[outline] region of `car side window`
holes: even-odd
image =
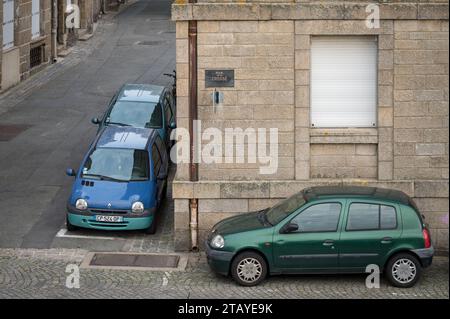
[[[341,203],[322,203],[311,206],[307,208],[296,216],[291,222],[298,225],[298,230],[295,232],[333,232],[337,231],[338,224],[341,211]]]
[[[396,212],[395,208],[391,206],[381,205],[380,206],[380,225],[381,229],[393,229],[397,228],[397,219]]]
[[[347,221],[346,230],[352,231],[361,230],[395,229],[397,226],[397,222],[396,211],[394,207],[385,205],[364,203],[352,203],[349,209]]]
[[[155,177],[157,177],[159,174],[161,166],[161,157],[160,155],[157,147],[156,144],[153,144],[152,147],[152,156],[154,172]]]
[[[168,95],[167,97],[166,95],[164,104],[165,106],[165,111],[166,123],[168,124],[172,122],[172,118],[173,116],[171,108],[169,98],[168,100]]]
[[[165,154],[163,153],[167,151],[166,150],[164,144],[162,140],[158,135],[155,142],[160,154],[162,155],[160,156],[163,157],[162,154]]]

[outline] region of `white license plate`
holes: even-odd
[[[123,222],[123,217],[121,216],[112,216],[100,215],[96,215],[95,218],[96,221],[101,222],[109,222],[116,223]]]

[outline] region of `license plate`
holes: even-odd
[[[109,222],[116,223],[123,222],[123,217],[121,216],[112,216],[100,215],[96,215],[95,218],[96,221],[101,222]]]

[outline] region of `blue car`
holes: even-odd
[[[66,224],[69,231],[74,230],[78,227],[105,230],[135,230],[142,229],[151,234],[156,231],[156,218],[160,205],[166,194],[168,169],[168,157],[165,144],[157,131],[152,129],[112,126],[106,126],[95,138],[77,173],[72,169],[67,170],[67,175],[76,177],[70,197],[67,204],[67,215]]]
[[[101,119],[93,118],[92,123],[99,125],[99,132],[106,126],[128,126],[140,128],[152,128],[157,129],[168,149],[171,142],[170,137],[171,130],[176,128],[175,115],[175,100],[171,92],[168,88],[161,86],[145,84],[125,84],[114,96],[110,102],[106,111]]]

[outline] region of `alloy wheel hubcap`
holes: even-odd
[[[410,260],[405,258],[401,259],[400,259],[395,262],[392,268],[392,273],[395,280],[401,283],[408,283],[412,281],[415,277],[416,275],[416,267],[414,263]]]
[[[257,281],[261,276],[262,272],[262,266],[260,262],[256,259],[254,258],[246,258],[239,262],[239,263],[237,267],[237,273],[240,279],[245,282],[250,283]]]

